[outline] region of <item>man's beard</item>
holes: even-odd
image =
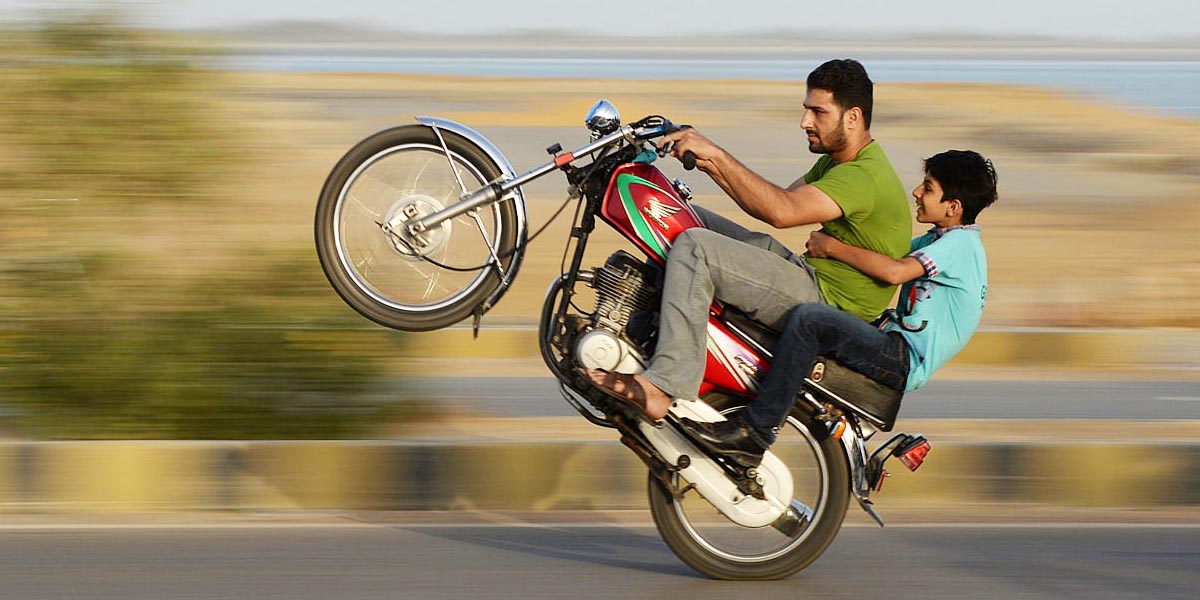
[[[832,154],[844,149],[847,144],[844,125],[839,123],[838,128],[828,134],[828,139],[824,139],[819,136],[817,140],[809,142],[809,149],[811,153],[826,154]]]

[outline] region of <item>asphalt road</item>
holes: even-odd
[[[817,564],[788,580],[773,582],[714,582],[699,576],[676,559],[649,526],[601,525],[590,526],[378,525],[356,527],[85,529],[4,530],[0,535],[0,596],[13,599],[161,600],[231,598],[321,600],[490,598],[553,599],[669,598],[708,599],[789,597],[837,599],[905,598],[1040,599],[1193,599],[1200,583],[1200,526],[1069,526],[847,527]]]
[[[900,418],[1057,419],[1200,419],[1200,384],[1192,382],[1056,381],[935,381],[905,396]],[[429,398],[440,406],[492,416],[524,417],[535,416],[575,416],[575,412],[561,397],[555,380],[550,377],[459,377],[416,377],[405,380],[405,394]]]

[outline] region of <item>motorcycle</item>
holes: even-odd
[[[654,422],[595,388],[586,375],[588,368],[635,374],[646,368],[655,347],[662,272],[673,240],[684,229],[704,226],[690,204],[691,192],[680,179],[669,180],[653,161],[666,154],[651,142],[681,128],[660,115],[623,125],[613,104],[601,99],[585,116],[590,141],[572,152],[549,146],[550,161],[519,175],[498,148],[481,134],[462,124],[435,117],[416,117],[417,123],[384,130],[358,143],[337,163],[325,182],[316,208],[315,237],[320,263],[331,285],[350,307],[383,326],[406,331],[431,331],[471,318],[477,336],[482,316],[500,300],[517,276],[531,236],[522,185],[554,172],[563,172],[569,184],[568,203],[577,203],[567,248],[571,263],[549,285],[541,311],[538,334],[541,356],[560,386],[564,399],[590,423],[618,431],[621,441],[648,467],[648,502],[661,538],[683,562],[709,577],[738,580],[783,578],[809,566],[830,545],[841,527],[851,496],[882,526],[870,497],[886,477],[885,461],[894,456],[915,471],[931,447],[922,435],[897,434],[870,454],[865,443],[880,431],[891,431],[902,395],[823,357],[815,364],[774,444],[757,467],[748,468],[707,450],[679,429],[679,418],[718,422],[744,407],[767,371],[778,333],[715,300],[709,315],[705,377],[696,398],[674,398],[668,417]],[[629,240],[642,257],[620,250],[595,268],[583,268],[585,248],[598,219]],[[694,168],[694,154],[681,158],[686,171]],[[591,299],[590,311],[578,304]]]

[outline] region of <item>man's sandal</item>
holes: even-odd
[[[643,416],[652,421],[659,419],[666,415],[656,417],[647,413],[647,396],[644,388],[633,375],[606,371],[595,369],[588,372],[588,377],[596,388],[607,396],[636,408]],[[598,381],[594,374],[602,373],[604,378]],[[618,381],[622,391],[617,390]]]

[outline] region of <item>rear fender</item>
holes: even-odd
[[[868,453],[866,443],[878,430],[869,423],[861,422],[852,414],[848,414],[839,425],[843,425],[839,440],[846,457],[850,472],[849,484],[851,492],[860,506],[882,527],[884,522],[874,510],[870,495],[871,489]],[[811,415],[816,423],[826,422],[820,416],[829,414],[823,404],[815,399],[810,391],[802,391],[798,398],[796,406]]]
[[[880,516],[875,512],[870,496],[871,489],[870,474],[868,466],[869,456],[866,444],[866,440],[873,436],[877,430],[872,426],[866,423],[860,423],[853,419],[847,419],[847,423],[840,439],[842,448],[845,450],[850,468],[850,481],[851,491],[861,507],[882,527],[884,524]]]

